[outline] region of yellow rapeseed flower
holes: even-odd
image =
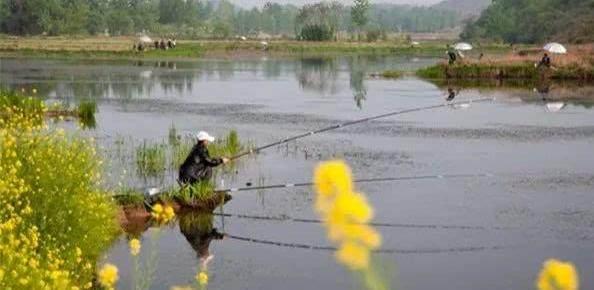
[[[195,278],[198,283],[202,286],[204,286],[208,284],[209,278],[207,273],[203,271],[202,271],[198,273],[197,274]]]
[[[140,253],[141,245],[140,241],[136,238],[129,241],[129,243],[130,251],[131,255],[136,256]]]
[[[569,262],[564,262],[554,259],[549,259],[544,264],[536,283],[538,290],[575,290],[579,289],[579,281],[578,274],[573,264]]]
[[[369,221],[373,218],[373,210],[364,195],[353,191],[353,185],[350,168],[342,161],[331,161],[320,164],[313,175],[317,193],[315,208],[322,217],[328,234],[328,238],[340,246],[336,254],[337,260],[351,269],[359,271],[368,270],[370,262],[370,254],[372,250],[381,247],[381,236],[375,229],[368,225]]]
[[[98,275],[98,281],[101,285],[105,287],[105,288],[112,289],[118,280],[119,279],[118,272],[118,268],[115,266],[111,264],[105,264],[99,272]]]
[[[172,290],[195,290],[190,286],[173,286],[169,289]]]
[[[315,168],[314,177],[315,191],[324,196],[329,196],[338,192],[352,192],[352,180],[350,168],[342,161],[336,160],[322,163]]]
[[[155,204],[157,205],[154,205],[151,213],[152,217],[159,223],[162,224],[167,223],[175,217],[175,213],[173,208],[172,207],[168,205],[164,207],[160,204]]]
[[[348,267],[353,270],[362,270],[368,268],[369,264],[370,258],[369,250],[363,246],[359,244],[352,242],[344,242],[339,249],[336,254],[337,259],[342,263]]]

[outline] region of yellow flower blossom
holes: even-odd
[[[209,278],[208,274],[206,272],[202,271],[198,273],[197,274],[195,278],[198,283],[202,286],[204,286],[208,284]]]
[[[336,254],[337,259],[342,263],[348,267],[353,270],[360,270],[365,269],[369,266],[370,258],[369,250],[363,246],[359,244],[352,242],[344,242],[339,249]]]
[[[374,214],[372,208],[363,194],[354,192],[351,172],[348,166],[342,161],[331,161],[322,163],[317,167],[314,176],[314,182],[317,193],[315,208],[322,217],[327,231],[329,240],[339,245],[339,249],[336,253],[337,260],[352,270],[363,271],[369,268],[371,251],[380,247],[382,241],[381,236],[375,229],[368,225]]]
[[[350,168],[342,161],[337,160],[321,163],[315,170],[314,177],[314,181],[316,192],[323,196],[329,196],[337,192],[352,192],[352,180]]]
[[[160,204],[155,204],[152,209],[151,215],[158,223],[163,224],[167,223],[172,220],[175,216],[175,213],[172,207],[168,205],[164,207]]]
[[[140,253],[141,245],[140,241],[137,239],[135,238],[129,241],[129,243],[130,251],[131,255],[136,256]]]
[[[169,289],[172,290],[192,290],[195,289],[190,286],[173,286]]]
[[[98,275],[98,282],[103,286],[107,288],[112,289],[115,285],[119,278],[118,273],[118,268],[115,266],[111,264],[105,264],[99,272]]]
[[[554,259],[549,259],[544,264],[536,283],[538,290],[575,290],[579,289],[579,281],[578,274],[573,264],[569,262],[564,262]]]

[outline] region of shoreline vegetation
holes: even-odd
[[[569,80],[590,82],[594,81],[594,45],[582,45],[569,47],[569,53],[564,55],[554,55],[551,68],[543,67],[539,67],[537,63],[543,52],[537,49],[525,50],[521,50],[496,57],[487,57],[482,60],[464,60],[453,65],[449,65],[444,62],[439,63],[433,66],[421,69],[416,72],[417,76],[425,79],[442,80],[462,80],[466,81],[475,80],[542,80],[547,79],[559,81]]]
[[[18,37],[0,36],[0,57],[65,58],[120,59],[172,59],[181,60],[205,57],[226,57],[271,55],[276,56],[346,54],[389,54],[443,56],[448,40],[428,40],[417,45],[413,45],[405,39],[399,40],[368,42],[336,41],[313,41],[279,40],[264,41],[256,40],[178,40],[177,46],[173,49],[165,50],[150,48],[142,52],[134,51],[133,47],[137,39],[133,37],[83,37],[77,38],[55,37]],[[501,53],[508,49],[506,45],[493,44],[483,48],[486,52]]]

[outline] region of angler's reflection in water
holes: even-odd
[[[210,252],[210,245],[213,240],[221,240],[225,239],[226,235],[218,231],[218,229],[213,226],[214,217],[211,212],[188,212],[179,215],[179,227],[181,232],[197,254],[197,256],[203,268],[212,260],[213,256]]]
[[[452,87],[448,87],[447,91],[448,95],[446,98],[446,101],[449,102],[453,101],[458,94],[459,94],[459,90],[456,92]]]
[[[550,92],[551,82],[549,81],[540,81],[534,89],[534,91],[538,93],[540,96],[542,101],[546,101]]]

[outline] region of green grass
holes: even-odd
[[[220,157],[224,156],[226,157],[230,157],[235,155],[242,151],[244,147],[240,142],[238,134],[235,130],[232,130],[224,137],[216,140],[208,145],[209,152],[211,156]]]
[[[131,188],[121,188],[113,197],[120,206],[128,206],[143,207],[145,198],[143,193]]]
[[[310,42],[290,40],[270,40],[265,53],[260,41],[217,40],[197,41],[189,41],[179,40],[176,48],[167,50],[156,49],[151,48],[143,52],[136,52],[131,49],[136,38],[88,38],[74,39],[52,38],[23,38],[0,43],[0,56],[11,57],[65,58],[72,59],[80,58],[113,59],[190,59],[202,57],[206,54],[224,55],[245,53],[249,54],[258,53],[289,55],[359,54],[389,54],[428,55],[432,56],[443,55],[446,42],[442,41],[425,42],[421,46],[413,47],[403,40],[372,42],[331,41],[323,42]],[[508,47],[497,45],[491,45],[481,48],[487,52],[508,50]]]
[[[96,126],[96,122],[95,115],[97,111],[97,103],[93,100],[86,100],[79,103],[76,110],[77,115],[81,124],[86,128],[93,128]]]
[[[389,70],[381,73],[381,75],[383,78],[396,79],[401,78],[404,74],[403,72],[394,70]]]
[[[199,182],[191,186],[186,186],[188,187],[183,188],[177,192],[173,192],[169,197],[173,198],[174,197],[180,198],[184,202],[189,204],[195,202],[204,202],[210,199],[214,196],[215,192],[215,184],[209,181],[205,181],[203,182]]]
[[[141,145],[136,148],[136,163],[137,169],[139,174],[143,176],[158,176],[163,174],[166,170],[166,146],[163,144],[148,144],[145,140]]]
[[[417,76],[427,79],[457,79],[461,80],[466,79],[538,79],[544,76],[552,79],[567,80],[575,80],[590,81],[594,80],[594,66],[588,67],[575,64],[562,66],[557,66],[549,70],[536,68],[533,62],[516,62],[512,63],[497,64],[489,63],[466,63],[451,65],[443,64],[439,64],[425,68],[419,69],[416,73]]]

